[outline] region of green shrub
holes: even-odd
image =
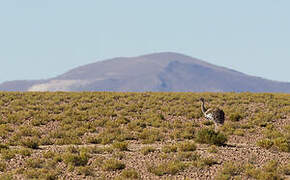
[[[0,162],[0,172],[4,172],[5,171],[7,166],[5,162]]]
[[[276,147],[278,147],[279,150],[285,152],[290,152],[290,140],[285,139],[287,138],[281,137],[279,137],[275,139],[274,138],[273,142]]]
[[[3,149],[9,149],[9,146],[5,144],[0,144],[0,150]]]
[[[231,113],[229,117],[230,120],[234,122],[239,121],[241,120],[243,116],[237,112],[235,113]]]
[[[162,147],[162,151],[165,153],[177,152],[177,146],[175,145],[165,145]]]
[[[244,136],[244,132],[245,133],[243,129],[237,129],[232,133],[235,135],[240,136]]]
[[[139,134],[139,138],[144,142],[142,143],[148,144],[153,143],[157,141],[160,141],[162,138],[162,134],[160,130],[156,129],[144,129],[140,135]]]
[[[213,121],[207,120],[208,121],[204,121],[203,124],[207,126],[213,125],[214,124]]]
[[[185,142],[181,143],[178,145],[179,151],[184,151],[182,152],[189,151],[195,151],[196,150],[196,146],[195,143],[191,142]]]
[[[12,173],[11,172],[7,172],[2,174],[1,173],[0,178],[2,180],[13,180],[16,178],[14,178]]]
[[[232,135],[235,131],[236,130],[239,128],[240,128],[240,123],[236,122],[228,121],[227,120],[221,128],[219,129],[223,130],[221,131],[227,135]]]
[[[57,165],[58,163],[59,162],[53,159],[49,159],[45,161],[45,163],[44,167],[48,169],[54,169]]]
[[[192,127],[186,127],[184,130],[183,128],[180,134],[180,137],[183,139],[193,139],[194,137],[194,133],[195,129]]]
[[[218,163],[217,162],[215,159],[214,159],[210,157],[205,157],[207,158],[199,158],[197,161],[193,162],[193,165],[200,168],[203,168],[207,166],[211,166]]]
[[[178,160],[181,161],[198,161],[196,160],[200,159],[200,157],[197,153],[189,152],[178,152],[177,157]]]
[[[49,159],[50,158],[51,159],[56,156],[56,153],[52,151],[46,151],[48,152],[44,152],[43,155],[44,158]]]
[[[226,179],[230,179],[232,177],[239,175],[242,171],[241,167],[240,167],[233,162],[226,162],[223,166],[221,171],[220,172],[217,176],[216,179],[221,180]]]
[[[211,145],[208,150],[208,152],[213,153],[217,153],[218,152],[218,148],[214,145]]]
[[[263,131],[263,135],[264,134],[266,138],[272,139],[280,137],[283,137],[283,134],[279,131],[275,129],[267,129]]]
[[[178,161],[171,161],[167,163],[163,163],[156,166],[150,166],[148,167],[148,171],[158,176],[162,176],[166,174],[174,175],[183,170],[186,168],[186,164],[182,162]]]
[[[258,126],[262,127],[266,127],[268,124],[270,122],[277,118],[273,113],[270,113],[261,112],[257,113],[254,117],[253,123]]]
[[[284,174],[289,176],[290,174],[290,163],[286,164],[283,168],[283,172]]]
[[[2,149],[1,152],[2,158],[6,160],[9,160],[14,158],[16,153],[16,151],[15,150],[7,149]]]
[[[39,141],[38,138],[34,137],[30,138],[32,137],[28,137],[21,140],[21,145],[25,147],[27,147],[33,149],[38,149],[39,145]]]
[[[53,145],[54,144],[52,139],[50,137],[46,136],[44,138],[43,136],[40,140],[40,144],[43,145]]]
[[[33,169],[30,168],[26,169],[23,173],[26,177],[28,179],[39,179],[54,180],[58,179],[59,172],[58,172],[54,170],[42,169]]]
[[[124,169],[120,175],[121,178],[128,179],[140,179],[140,177],[138,173],[135,169],[125,169],[125,171]]]
[[[269,139],[262,139],[258,141],[257,144],[259,146],[263,148],[264,148],[268,149],[271,148],[274,143]]]
[[[86,176],[94,176],[94,171],[92,167],[88,166],[81,166],[77,168],[78,175],[79,174]]]
[[[107,128],[101,133],[97,135],[97,139],[96,141],[101,143],[102,144],[109,144],[115,141],[120,141],[130,140],[134,139],[134,138],[130,131],[125,130],[125,129],[118,128],[114,128],[108,127],[110,128]]]
[[[74,166],[85,166],[87,163],[89,159],[89,155],[88,154],[84,152],[76,153],[66,152],[68,153],[63,154],[63,159],[66,164],[70,164]]]
[[[27,179],[39,179],[40,177],[40,171],[37,169],[33,169],[29,168],[31,169],[26,169],[23,174],[25,175]]]
[[[103,163],[106,158],[102,156],[98,155],[93,158],[95,158],[92,164],[94,166],[92,167],[102,168]]]
[[[44,164],[44,160],[43,159],[35,158],[30,158],[26,160],[26,167],[33,168],[42,168]]]
[[[146,155],[152,152],[155,152],[157,150],[155,148],[150,146],[145,146],[147,147],[143,147],[141,150],[141,153],[144,155]]]
[[[86,138],[86,142],[89,143],[96,144],[100,144],[101,143],[101,139],[99,138],[97,137],[99,136],[91,136],[93,135],[89,136]]]
[[[123,159],[125,157],[125,153],[123,152],[115,152],[113,155],[114,158],[122,160],[120,159]]]
[[[214,130],[210,129],[202,129],[197,133],[196,138],[196,142],[198,142],[204,144],[212,144],[220,146],[225,144],[224,143],[227,141],[227,137],[223,134],[219,132],[215,132]]]
[[[121,170],[125,168],[125,163],[124,165],[121,161],[114,159],[111,159],[104,161],[102,165],[103,169],[107,171],[112,171]]]
[[[31,149],[27,148],[22,148],[18,150],[18,153],[23,156],[31,156],[32,152],[33,153]]]
[[[120,150],[121,151],[128,151],[128,143],[126,142],[114,142],[113,145],[113,147]]]
[[[245,174],[250,177],[260,180],[268,179],[271,180],[278,180],[283,179],[281,175],[282,174],[282,170],[277,161],[273,160],[268,162],[262,167],[264,168],[255,168],[253,165],[249,164],[245,166]]]
[[[36,129],[31,126],[23,126],[18,129],[20,129],[18,133],[16,134],[22,137],[25,136],[35,137],[39,137],[40,136],[40,132]]]
[[[281,151],[286,152],[290,152],[290,141],[288,141],[285,137],[281,136],[283,137],[278,137],[271,140],[271,139],[266,138],[261,140],[257,142],[257,145],[263,148],[269,149],[270,148],[273,146],[274,146],[280,150]]]

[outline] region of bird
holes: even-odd
[[[215,130],[216,132],[219,125],[223,125],[224,123],[225,118],[225,114],[223,110],[218,108],[212,108],[206,109],[204,104],[205,101],[203,97],[200,98],[201,104],[201,108],[203,115],[204,113],[205,118],[214,122],[215,126]]]

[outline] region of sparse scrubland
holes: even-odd
[[[66,92],[44,93],[28,92],[24,93],[16,92],[1,92],[0,100],[0,179],[147,179],[264,179],[285,179],[290,178],[290,94],[255,93],[125,93],[103,92],[92,92],[72,93]],[[207,107],[217,106],[223,109],[226,115],[225,124],[219,128],[218,132],[214,132],[214,124],[201,116],[199,97],[204,97],[207,101]]]

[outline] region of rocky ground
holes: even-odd
[[[51,94],[46,95],[34,106],[19,100],[24,106],[12,105],[16,97],[23,97],[18,94],[13,94],[10,101],[2,103],[1,116],[0,123],[0,148],[1,152],[0,165],[0,179],[290,179],[290,112],[289,95],[258,95],[263,98],[258,99],[256,94],[251,94],[246,96],[237,94],[208,94],[213,99],[229,98],[232,100],[222,106],[226,113],[226,121],[224,125],[219,127],[218,132],[225,135],[228,139],[222,144],[217,144],[210,142],[202,143],[198,141],[199,132],[205,129],[213,129],[213,124],[200,115],[199,102],[195,103],[193,108],[182,100],[180,94],[160,94],[153,96],[154,102],[143,103],[143,96],[147,101],[148,95],[139,94],[127,102],[128,96],[123,94],[126,102],[120,105],[121,100],[115,104],[114,97],[107,98],[106,102],[112,103],[97,110],[95,104],[85,107],[92,101],[90,97],[80,100],[70,94],[61,95],[63,107],[58,106],[55,100],[51,100]],[[185,94],[184,97],[198,98],[200,94]],[[105,107],[110,107],[118,112],[107,111]],[[125,119],[117,119],[121,116],[131,118]],[[218,104],[220,101],[212,101],[211,104]],[[105,121],[101,118],[105,116],[109,118]],[[75,102],[81,104],[76,108]],[[182,148],[181,144],[185,144],[186,148]],[[169,95],[174,97],[167,99]],[[151,103],[159,102],[159,105]],[[41,118],[41,122],[35,121]],[[32,141],[23,141],[27,139]],[[195,114],[191,114],[193,110]]]

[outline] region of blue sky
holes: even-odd
[[[113,0],[24,0],[0,0],[0,82],[18,79],[42,79],[56,76],[72,68],[89,63],[118,56],[133,56],[156,52],[169,51],[183,53],[217,65],[224,66],[249,74],[263,77],[274,80],[290,81],[290,0],[220,0],[216,1],[204,0],[148,0],[144,1],[128,0],[117,1]]]

